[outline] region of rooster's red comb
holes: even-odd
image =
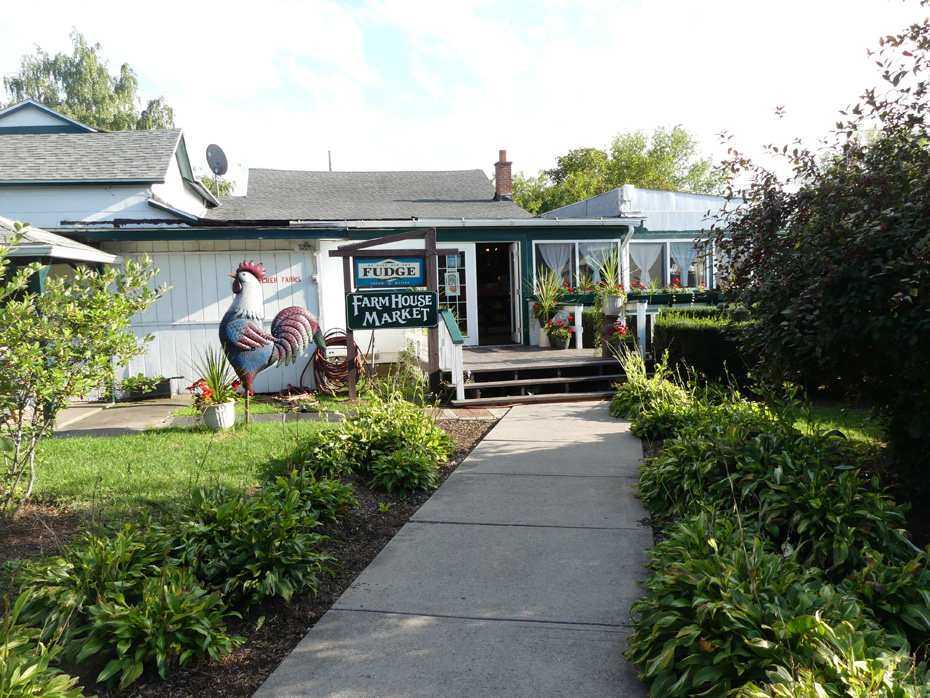
[[[236,273],[243,271],[247,271],[253,274],[259,281],[265,277],[265,273],[261,263],[256,263],[253,261],[243,261],[236,270]]]

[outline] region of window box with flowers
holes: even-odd
[[[573,327],[574,319],[573,315],[566,318],[555,318],[549,321],[544,328],[552,348],[563,349],[567,349],[576,329]]]
[[[202,376],[186,389],[194,395],[194,407],[201,411],[205,425],[212,430],[231,428],[235,422],[235,403],[241,383],[236,377],[224,354],[211,348],[195,365],[195,370]]]

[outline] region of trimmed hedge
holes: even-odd
[[[745,385],[748,381],[748,370],[750,363],[745,360],[738,347],[736,331],[741,324],[721,315],[715,307],[694,307],[685,309],[663,310],[656,316],[653,340],[653,354],[660,357],[668,350],[668,366],[674,370],[685,371],[688,366],[711,381],[718,382],[734,381],[738,385]]]
[[[598,346],[597,339],[600,333],[603,321],[603,315],[594,307],[590,306],[583,309],[582,318],[582,322],[583,332],[582,336],[583,348],[593,348]]]

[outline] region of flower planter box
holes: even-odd
[[[690,305],[694,303],[707,304],[715,304],[723,301],[723,294],[716,292],[695,292],[667,293],[663,292],[649,293],[637,292],[639,293],[630,293],[627,298],[627,302],[640,302],[644,301],[656,305]]]
[[[136,390],[128,392],[128,397],[130,400],[153,399],[151,398],[171,397],[171,379],[166,379],[156,384],[152,390],[146,391]]]

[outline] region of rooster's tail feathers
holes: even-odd
[[[311,338],[315,339],[320,332],[319,324],[314,316],[303,308],[292,306],[280,311],[273,320],[271,326],[271,334],[274,339],[274,344],[270,364],[282,363],[286,365],[294,361],[309,345]]]

